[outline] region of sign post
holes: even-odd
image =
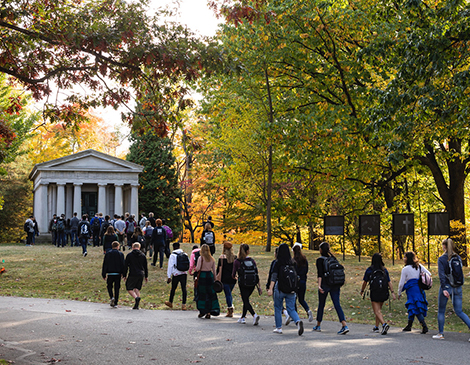
[[[324,240],[327,235],[336,236],[342,236],[342,241],[341,245],[343,256],[343,262],[345,259],[345,253],[344,230],[344,216],[324,216]]]
[[[381,246],[380,223],[380,215],[360,215],[359,218],[359,263],[361,258],[361,236],[377,236],[378,240],[379,252],[381,251]]]
[[[395,244],[395,236],[412,236],[413,239],[412,243],[413,251],[415,251],[415,243],[414,220],[414,213],[406,213],[404,214],[393,214],[392,225],[392,263],[394,266]]]
[[[430,266],[430,235],[441,236],[450,236],[450,226],[449,215],[446,211],[445,213],[428,213],[428,269]]]

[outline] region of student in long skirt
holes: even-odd
[[[406,252],[404,258],[405,267],[402,269],[398,292],[398,298],[399,300],[404,289],[407,295],[407,300],[405,304],[408,311],[408,325],[402,331],[411,331],[415,316],[418,319],[422,326],[422,334],[425,334],[429,331],[424,318],[427,316],[427,306],[428,304],[425,293],[419,286],[420,270],[425,272],[431,275],[431,274],[424,266],[420,264],[414,252]]]
[[[196,271],[198,272],[197,287],[197,295],[196,302],[197,308],[200,312],[198,316],[200,318],[204,317],[208,319],[211,318],[211,315],[216,316],[220,315],[220,308],[217,295],[214,289],[214,282],[216,274],[216,267],[215,260],[212,256],[208,245],[203,244],[200,251],[201,255],[197,262]]]

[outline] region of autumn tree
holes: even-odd
[[[175,166],[175,158],[173,154],[173,146],[169,138],[163,138],[152,132],[150,131],[142,135],[132,134],[131,141],[130,151],[127,156],[127,160],[144,166],[144,170],[139,176],[139,206],[141,210],[146,213],[153,212],[156,218],[165,219],[167,225],[172,228],[175,238],[181,231],[181,211],[179,202],[181,198],[181,190],[178,184],[178,178]]]

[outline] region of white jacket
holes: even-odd
[[[185,252],[181,249],[180,249],[173,251],[169,258],[167,274],[168,278],[170,278],[173,276],[175,276],[187,274],[187,272],[184,272],[177,270],[176,266],[177,260],[177,254]]]

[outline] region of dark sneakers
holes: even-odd
[[[349,328],[347,326],[343,326],[340,331],[339,330],[337,334],[340,335],[344,335],[348,333],[349,332]]]
[[[387,323],[384,323],[382,326],[381,335],[386,335],[390,327]]]
[[[139,304],[141,299],[142,298],[139,297],[135,298],[135,304],[133,308],[134,310],[138,310],[139,308]]]
[[[300,319],[300,322],[299,320],[297,324],[298,330],[298,335],[301,336],[303,334],[304,330],[303,322]]]

